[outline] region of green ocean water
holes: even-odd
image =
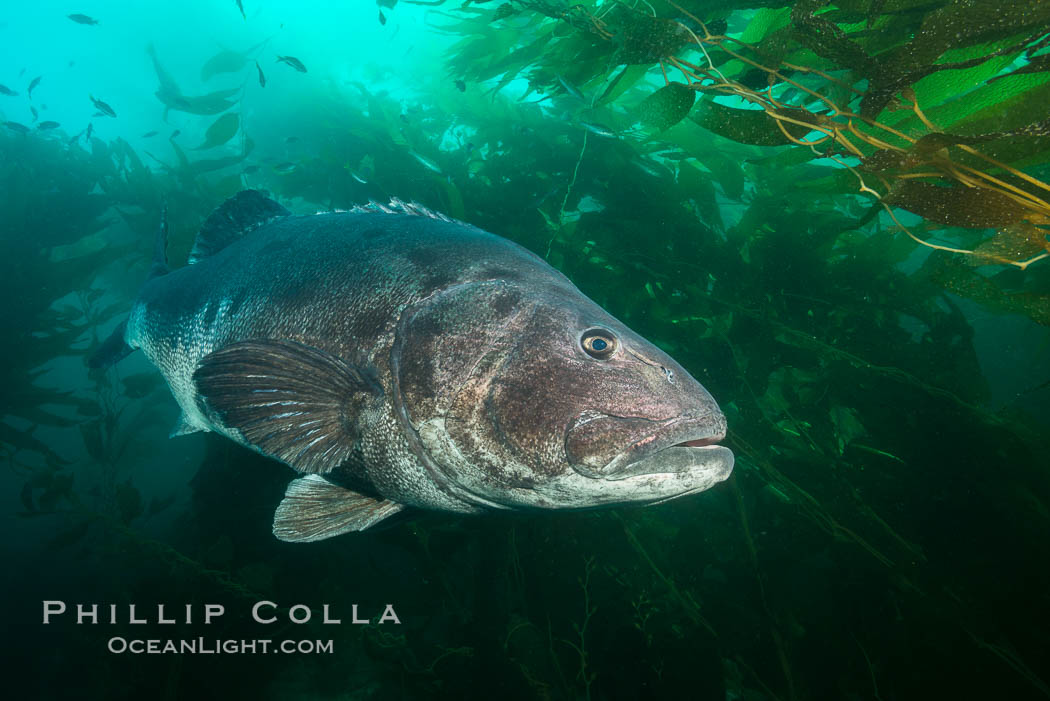
[[[182,3],[48,2],[0,7],[0,290],[4,334],[0,428],[4,671],[10,698],[515,699],[1021,699],[1050,697],[1048,415],[1050,402],[1050,122],[1050,3],[931,0],[601,2],[597,0],[275,2],[197,1]],[[734,475],[711,490],[653,507],[465,516],[415,510],[391,525],[305,545],[275,540],[270,523],[293,471],[211,433],[168,438],[180,412],[162,377],[140,353],[107,370],[88,370],[86,359],[124,318],[150,268],[156,231],[166,210],[171,266],[183,266],[203,220],[241,189],[262,189],[298,215],[396,199],[417,203],[520,243],[566,274],[584,293],[677,360],[714,395],[728,420]],[[224,649],[224,644],[292,641],[292,650]]]

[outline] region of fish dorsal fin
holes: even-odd
[[[452,223],[462,223],[444,214],[432,210],[414,202],[405,202],[397,198],[391,198],[390,202],[385,205],[372,200],[365,205],[355,206],[348,211],[355,213],[376,213],[401,214],[425,217]]]
[[[239,431],[247,443],[266,455],[280,460],[303,473],[327,473],[345,462],[353,453],[360,429],[358,422],[374,410],[376,400],[383,396],[383,390],[373,372],[351,364],[320,349],[289,340],[259,340],[234,343],[204,357],[193,376],[200,398],[225,426]]]
[[[189,257],[189,263],[193,264],[220,251],[232,243],[242,238],[253,230],[278,218],[289,216],[291,212],[259,190],[246,190],[238,193],[227,200],[208,217],[197,236]]]
[[[272,532],[278,539],[290,542],[312,542],[355,531],[362,531],[403,510],[404,506],[396,502],[375,499],[355,492],[333,483],[317,475],[308,475],[290,482],[285,496],[275,512]]]

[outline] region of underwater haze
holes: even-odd
[[[6,3],[0,11],[0,321],[5,329],[0,420],[3,645],[8,695],[32,698],[489,699],[710,699],[744,701],[1050,698],[1050,153],[1050,2],[1040,0],[430,0]],[[600,363],[623,343],[645,354],[658,397],[602,388],[603,376],[543,363],[550,335],[528,336],[508,321],[476,344],[526,343],[542,372],[493,383],[515,408],[494,436],[510,442],[529,416],[566,424],[555,405],[575,393],[618,409],[582,405],[564,440],[550,428],[527,435],[572,457],[574,429],[595,417],[641,419],[656,405],[725,416],[726,436],[675,434],[670,450],[695,457],[717,440],[736,456],[731,472],[659,504],[577,492],[589,470],[575,462],[563,503],[499,501],[470,515],[384,502],[389,514],[319,541],[273,523],[295,473],[324,471],[262,432],[191,431],[148,343],[121,360],[126,319],[161,273],[167,302],[190,305],[206,276],[216,288],[253,278],[313,311],[259,301],[288,326],[347,311],[347,330],[383,322],[309,289],[282,275],[342,265],[366,277],[403,255],[417,278],[438,279],[492,262],[463,233],[470,225],[513,242],[517,263],[497,270],[493,297],[471,296],[460,317],[436,314],[394,347],[423,366],[448,368],[429,357],[455,320],[504,313],[503,284],[566,279],[609,314],[573,348]],[[379,262],[293,258],[328,221],[359,231],[393,242]],[[264,338],[344,374],[299,383],[336,395],[354,379],[382,398],[402,387],[356,357],[322,356],[296,339]],[[233,427],[236,410],[205,394],[219,361],[182,355],[202,404]],[[406,221],[453,238],[431,250],[390,234]],[[480,422],[501,411],[488,394],[467,412]],[[373,484],[367,509],[388,494]]]

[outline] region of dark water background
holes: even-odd
[[[687,123],[663,135],[639,134],[614,103],[591,115],[605,83],[468,68],[523,49],[520,38],[540,24],[519,4],[246,3],[244,19],[233,0],[159,5],[93,2],[81,7],[50,2],[0,9],[0,83],[19,95],[0,97],[0,252],[3,479],[0,483],[4,684],[9,698],[571,698],[822,699],[1039,698],[1050,696],[1048,459],[1050,264],[983,266],[980,277],[1020,300],[1012,308],[945,281],[959,258],[917,246],[884,213],[855,224],[870,203],[850,188],[835,193],[819,185],[843,170],[827,159],[790,165],[790,147],[744,146]],[[738,467],[726,485],[655,508],[464,517],[416,513],[388,527],[305,546],[278,542],[269,525],[292,471],[212,435],[167,438],[178,411],[160,377],[139,354],[107,372],[88,373],[84,356],[119,322],[146,273],[162,202],[169,208],[172,264],[181,265],[205,216],[244,186],[268,189],[297,214],[397,197],[414,200],[516,241],[548,259],[602,306],[673,355],[713,393],[727,414]],[[333,654],[135,655],[106,652],[111,637],[333,640]],[[220,117],[164,108],[148,44],[186,97],[227,90],[225,113],[238,115],[233,135],[217,145]],[[155,619],[155,605],[224,604],[227,614],[214,624],[128,625],[129,602]],[[122,606],[119,625],[75,625],[71,613],[41,626],[43,600]],[[743,32],[765,2],[687,3]],[[261,627],[248,614],[260,599],[279,603],[283,622]],[[350,625],[352,605],[373,621],[392,603],[401,625]],[[655,65],[623,98],[630,102],[664,84]],[[1026,171],[1046,179],[1048,161],[1031,145]],[[286,609],[299,603],[314,609],[311,623],[289,624]],[[202,66],[226,48],[225,72],[201,75]],[[463,17],[488,44],[471,55]],[[111,106],[117,117],[97,115],[89,94]],[[278,54],[300,58],[306,74],[275,60]],[[325,603],[344,625],[318,622]],[[90,14],[98,25],[73,22],[69,12]],[[1027,65],[1009,55],[999,72]]]

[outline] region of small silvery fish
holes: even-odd
[[[258,74],[258,78],[260,86],[264,88],[266,84],[266,79],[264,74],[258,62],[254,62],[257,69]]]
[[[158,135],[158,132],[154,130],[151,130],[141,135],[141,138],[150,138]]]
[[[49,130],[57,128],[61,125],[55,121],[45,120],[47,121],[41,121],[37,126],[37,130]]]
[[[563,275],[522,246],[424,208],[396,200],[342,212],[295,216],[260,192],[248,190],[228,200],[203,224],[186,267],[168,272],[164,252],[167,227],[161,226],[154,264],[127,321],[93,353],[92,365],[101,368],[140,348],[164,376],[183,412],[173,435],[211,430],[298,470],[275,514],[272,532],[283,541],[305,542],[365,529],[409,507],[464,513],[517,509],[583,509],[627,503],[654,504],[709,489],[730,476],[733,453],[717,444],[725,437],[726,419],[710,394],[673,359],[589,300]]]
[[[573,85],[560,75],[556,76],[558,81],[568,94],[577,99],[583,101],[585,101],[583,94]]]
[[[112,107],[103,101],[93,97],[94,96],[89,95],[91,101],[98,111],[98,116],[103,116],[116,117],[116,114]]]
[[[93,18],[89,16],[82,14],[71,14],[67,17],[76,23],[86,25],[96,25],[100,23]]]
[[[274,166],[273,169],[276,172],[280,174],[287,174],[295,171],[297,167],[295,163],[289,162],[284,162]]]
[[[42,76],[36,76],[29,84],[27,90],[27,98],[32,99],[32,95],[33,91],[40,83],[42,79]]]
[[[617,136],[616,132],[609,128],[603,125],[594,123],[582,121],[578,123],[593,134],[608,138],[613,138]]]
[[[440,173],[442,172],[440,166],[434,161],[414,151],[409,151],[410,155],[422,165],[433,172]]]
[[[5,121],[4,125],[8,128],[19,133],[26,134],[31,130],[28,127],[20,123],[12,121]]]
[[[4,85],[0,84],[0,95],[11,96],[17,96],[18,92],[12,90]]]
[[[290,66],[299,72],[306,73],[307,69],[303,63],[297,58],[290,56],[277,56],[277,62],[281,62]]]

